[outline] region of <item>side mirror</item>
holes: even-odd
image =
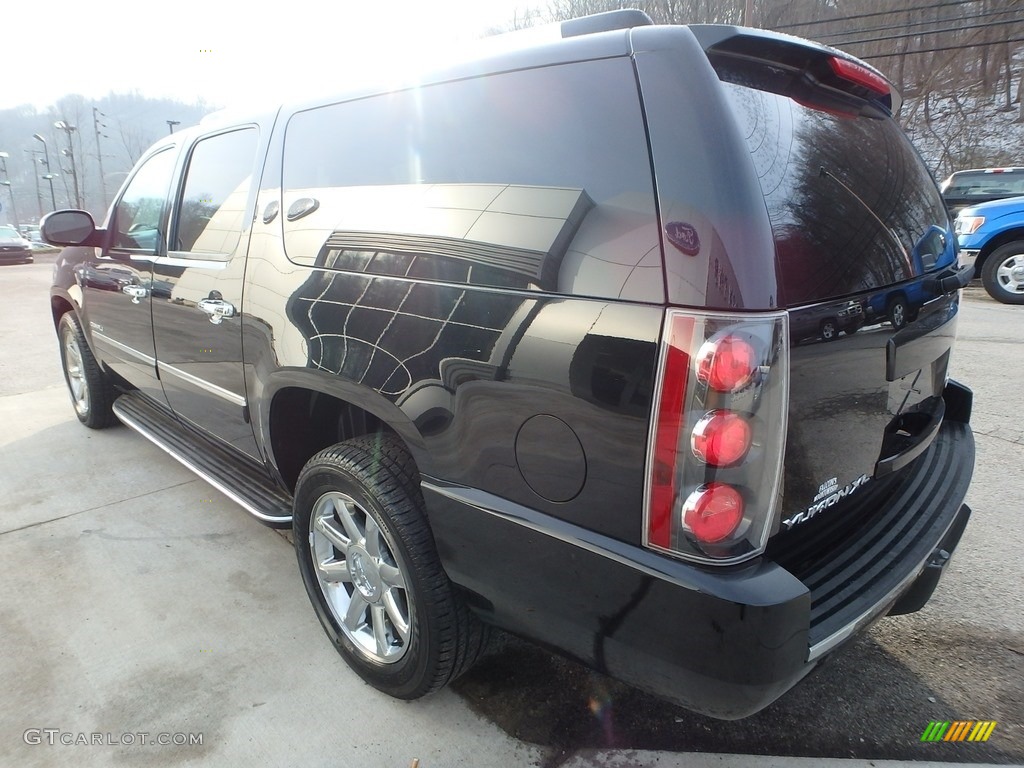
[[[96,228],[93,218],[88,212],[79,210],[62,210],[47,214],[40,222],[40,229],[43,240],[51,245],[66,246],[99,246],[103,231]]]

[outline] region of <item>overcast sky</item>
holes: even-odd
[[[487,29],[507,25],[517,9],[532,4],[527,0],[400,0],[388,2],[329,2],[294,0],[226,3],[221,0],[175,0],[165,3],[113,0],[98,2],[8,0],[0,16],[4,32],[0,70],[0,110],[29,103],[41,110],[69,92],[96,99],[110,92],[137,92],[148,97],[170,97],[191,103],[201,98],[216,106],[279,97],[281,89],[330,90],[332,79],[339,81],[353,68],[406,69],[420,60],[440,54],[453,43],[470,43]]]

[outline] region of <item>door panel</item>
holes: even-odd
[[[250,193],[255,163],[258,134],[255,128],[244,128],[200,139],[191,152],[172,230],[172,251],[155,262],[152,297],[155,347],[161,379],[170,406],[178,416],[255,459],[261,459],[249,421],[243,375],[240,316],[246,249],[253,204]]]
[[[78,279],[83,291],[83,305],[88,334],[100,361],[131,384],[159,402],[166,403],[156,370],[151,310],[152,264],[163,248],[162,234],[166,229],[166,201],[172,178],[177,153],[174,147],[168,147],[155,154],[139,166],[113,210],[108,227],[112,232],[110,247],[95,250],[95,256],[78,268]]]

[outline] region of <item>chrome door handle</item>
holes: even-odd
[[[149,292],[147,288],[143,286],[131,284],[122,287],[121,292],[131,297],[132,304],[139,304],[141,299],[146,297]]]
[[[224,318],[230,318],[235,316],[235,307],[228,302],[218,299],[204,299],[199,301],[197,305],[200,310],[210,315],[210,322],[214,324],[220,324]]]

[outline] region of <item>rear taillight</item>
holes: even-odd
[[[743,519],[744,507],[742,496],[735,488],[724,483],[712,482],[701,486],[691,493],[683,505],[682,512],[683,523],[699,543],[717,543],[727,538],[736,531]]]
[[[697,372],[699,380],[716,390],[722,392],[733,392],[748,384],[756,372],[756,352],[748,341],[737,336],[729,335],[722,338],[706,342],[699,351],[697,357],[698,361]]]
[[[660,351],[655,411],[652,416],[645,505],[644,545],[679,557],[702,562],[733,563],[752,557],[763,551],[777,505],[785,441],[788,394],[788,321],[785,312],[753,315],[712,314],[671,309],[667,310]]]
[[[694,455],[703,462],[720,467],[730,466],[742,461],[750,447],[752,434],[750,425],[745,416],[731,411],[715,411],[707,414],[700,420],[691,432],[691,445]]]

